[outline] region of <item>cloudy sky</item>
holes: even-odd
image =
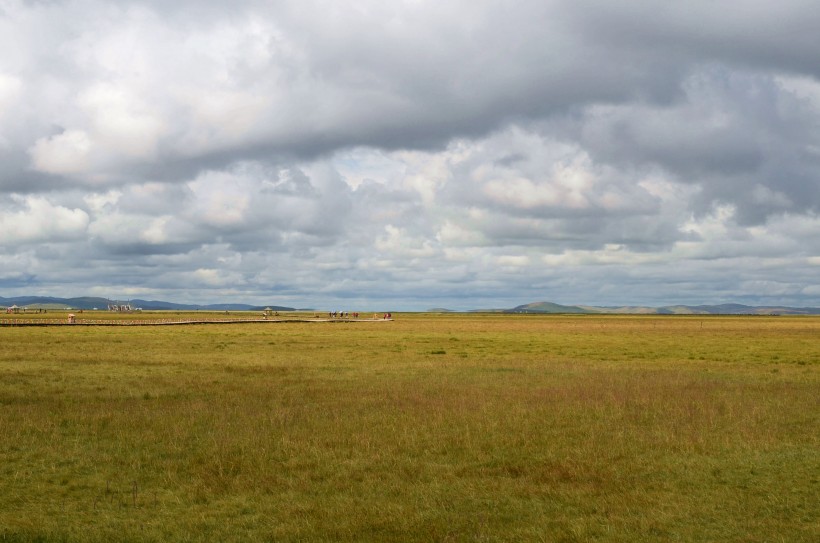
[[[38,295],[160,299],[204,304],[228,301],[339,309],[504,308],[533,301],[603,305],[731,302],[820,306],[820,14],[811,0],[750,1],[456,0],[233,0],[122,1],[0,0],[0,296]]]

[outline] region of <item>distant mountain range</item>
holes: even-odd
[[[820,308],[799,308],[780,306],[750,306],[739,304],[702,305],[693,306],[685,305],[678,305],[658,307],[634,306],[610,307],[588,306],[568,306],[547,302],[536,302],[505,310],[502,311],[506,313],[535,313],[588,314],[663,314],[667,315],[684,314],[725,315],[768,315],[772,314],[789,315],[815,315],[820,314]]]
[[[81,309],[85,310],[100,309],[107,309],[109,303],[122,304],[129,304],[133,308],[138,308],[146,310],[211,311],[261,311],[267,308],[278,311],[291,311],[295,308],[273,305],[267,305],[261,306],[245,304],[212,304],[208,305],[188,304],[180,304],[162,301],[151,301],[138,299],[124,300],[112,300],[96,297],[60,298],[54,297],[23,296],[8,298],[0,297],[0,307],[8,307],[14,305],[36,309],[40,308],[47,309]]]
[[[636,314],[659,315],[770,315],[820,315],[820,308],[800,308],[781,306],[750,306],[739,304],[701,305],[676,305],[659,307],[637,306],[610,306],[562,305],[550,302],[536,302],[507,309],[477,309],[470,312],[516,313],[533,314]],[[451,310],[440,308],[435,308],[427,311],[440,313],[445,312],[451,312]]]
[[[607,306],[563,305],[550,302],[535,302],[508,309],[477,309],[472,312],[555,314],[633,314],[684,315],[688,314],[717,315],[816,315],[820,314],[820,308],[800,308],[780,306],[750,306],[739,304],[701,305],[676,305],[659,307],[637,306],[628,306],[612,307]],[[7,298],[0,297],[0,307],[8,307],[14,305],[36,309],[107,309],[109,303],[129,304],[134,308],[140,308],[146,310],[195,311],[259,311],[269,308],[276,311],[294,311],[296,308],[274,305],[224,304],[181,304],[163,301],[152,301],[137,299],[119,301],[96,297],[63,298],[32,296],[22,296]],[[444,308],[435,308],[427,311],[440,313],[452,311]]]

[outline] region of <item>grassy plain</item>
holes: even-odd
[[[395,322],[329,323],[273,323],[163,327],[84,327],[0,328],[0,541],[659,541],[820,541],[820,317],[707,317],[472,315],[399,315]]]

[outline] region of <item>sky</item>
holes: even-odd
[[[820,11],[812,0],[751,1],[455,0],[272,0],[196,1],[0,0],[0,295],[91,296],[199,303],[234,302],[345,310],[397,310],[505,308],[536,301],[615,306],[738,302],[757,305],[820,306]]]

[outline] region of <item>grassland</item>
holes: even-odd
[[[820,317],[649,317],[461,315],[399,315],[395,322],[343,323],[267,323],[221,326],[0,328],[0,541],[665,541],[820,541]]]

